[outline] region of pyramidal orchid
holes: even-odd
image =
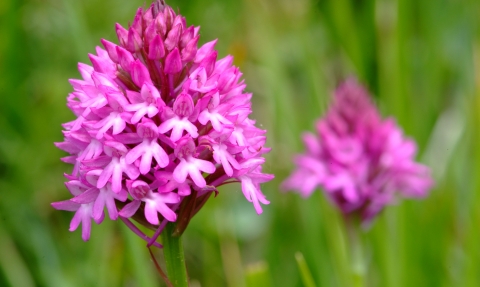
[[[319,120],[316,125],[317,135],[309,133],[304,134],[303,139],[306,149],[305,153],[295,157],[296,170],[282,183],[283,190],[295,190],[305,197],[309,197],[316,188],[321,187],[329,199],[346,215],[358,215],[363,224],[368,224],[385,206],[394,202],[397,197],[410,197],[417,198],[426,196],[433,183],[427,167],[414,161],[417,147],[414,141],[404,136],[401,130],[392,118],[383,119],[371,101],[367,91],[354,80],[350,78],[335,91],[333,101],[325,117]]]
[[[66,175],[66,186],[73,197],[64,201],[52,203],[53,208],[75,212],[70,227],[71,232],[82,224],[82,239],[89,240],[92,220],[98,224],[104,220],[106,211],[111,220],[120,219],[136,233],[152,245],[168,222],[177,222],[174,233],[180,236],[193,215],[200,209],[212,193],[218,194],[217,186],[239,181],[246,199],[252,202],[257,213],[262,213],[261,204],[269,203],[260,190],[260,184],[272,179],[273,175],[262,173],[263,154],[270,150],[264,146],[266,140],[265,131],[255,127],[255,121],[249,118],[251,111],[251,94],[243,92],[246,86],[241,78],[242,73],[232,65],[233,56],[217,59],[216,39],[199,47],[199,27],[187,26],[185,19],[162,1],[157,0],[147,9],[139,8],[132,23],[127,29],[117,23],[116,28],[119,45],[102,39],[103,48],[97,47],[95,55],[89,55],[92,65],[78,64],[82,79],[72,79],[73,92],[67,98],[67,105],[77,117],[64,125],[64,141],[55,145],[70,154],[62,160],[73,165],[72,173]],[[152,238],[147,237],[129,219],[157,231]]]

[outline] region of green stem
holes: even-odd
[[[363,244],[360,232],[361,232],[357,222],[355,222],[353,218],[347,216],[346,220],[346,224],[348,236],[348,241],[350,249],[351,255],[351,265],[352,281],[352,286],[359,287],[363,287],[365,286],[367,266],[366,264],[365,255],[363,251]]]
[[[181,236],[176,237],[172,236],[175,229],[174,223],[168,223],[162,233],[161,232],[163,246],[164,256],[166,267],[168,277],[174,287],[188,287],[188,278],[186,268],[182,243]]]

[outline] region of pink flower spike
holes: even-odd
[[[318,187],[322,187],[329,198],[345,215],[359,217],[366,226],[387,205],[392,204],[398,195],[405,197],[424,197],[433,184],[428,168],[414,161],[416,149],[414,141],[404,137],[400,128],[390,119],[383,120],[370,99],[367,91],[354,80],[350,78],[336,90],[330,107],[325,117],[319,120],[316,126],[318,136],[306,133],[303,137],[306,148],[305,154],[296,157],[295,162],[298,168],[282,184],[283,189],[299,191],[304,197],[308,196]]]
[[[119,45],[102,38],[103,48],[95,47],[96,53],[89,56],[93,66],[78,63],[80,78],[69,80],[73,90],[67,97],[67,106],[73,113],[74,119],[62,125],[64,140],[54,144],[68,154],[60,159],[73,166],[65,184],[73,199],[52,203],[53,208],[75,212],[71,224],[72,231],[82,224],[82,237],[86,240],[90,237],[91,221],[100,223],[106,216],[111,220],[121,219],[131,230],[152,245],[159,246],[155,241],[169,221],[182,221],[176,232],[181,233],[200,206],[184,202],[203,204],[209,193],[220,193],[218,187],[224,184],[241,181],[246,198],[253,203],[257,211],[261,211],[260,205],[268,203],[260,190],[260,183],[272,178],[259,172],[264,162],[263,154],[267,153],[265,131],[255,127],[255,121],[250,119],[252,94],[244,91],[246,87],[239,69],[233,65],[233,57],[228,55],[217,61],[218,52],[214,49],[217,39],[198,47],[200,27],[188,26],[184,17],[178,14],[162,0],[156,0],[147,9],[139,8],[130,24],[124,28],[119,23],[115,25]],[[402,143],[400,134],[387,138],[391,149],[399,151],[395,157],[378,157],[384,166],[392,166],[391,162],[401,161],[415,151],[414,145]],[[422,183],[420,177],[407,173],[396,181],[398,185],[416,185],[408,191],[413,197],[422,193]],[[348,141],[340,138],[334,143],[341,143],[345,147],[335,156],[350,159],[359,154]],[[142,233],[129,219],[133,217],[146,227],[159,226],[151,238]],[[378,201],[368,210],[372,214],[392,193]],[[371,148],[375,149],[385,138],[378,136]],[[414,170],[407,162],[397,169]],[[391,128],[387,123],[383,128],[387,135]],[[372,184],[381,185],[384,181],[378,180]]]

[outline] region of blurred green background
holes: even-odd
[[[296,252],[303,253],[316,286],[352,286],[351,256],[346,245],[344,225],[339,215],[319,191],[306,201],[297,194],[280,192],[278,186],[293,167],[291,156],[303,149],[299,136],[303,130],[313,130],[313,123],[326,109],[332,91],[341,80],[354,75],[369,87],[383,115],[396,117],[406,134],[416,139],[420,149],[419,160],[431,166],[437,184],[429,197],[421,201],[405,200],[387,208],[362,236],[367,267],[366,286],[480,286],[480,82],[480,1],[426,0],[168,0],[169,4],[187,17],[187,23],[201,26],[202,43],[218,38],[219,55],[233,54],[246,79],[248,91],[254,92],[253,115],[259,125],[268,130],[268,145],[272,147],[263,171],[277,175],[275,180],[263,185],[263,191],[271,202],[260,217],[244,198],[239,185],[223,187],[217,198],[211,198],[183,235],[191,286],[304,286],[295,259]],[[74,118],[65,105],[67,95],[72,89],[66,80],[79,77],[76,62],[87,62],[102,37],[117,43],[113,24],[129,25],[136,11],[146,1],[4,0],[0,4],[0,286],[164,286],[142,242],[120,222],[105,221],[99,226],[94,225],[90,242],[82,242],[79,229],[72,233],[67,230],[73,213],[54,210],[49,203],[69,198],[62,175],[72,169],[58,159],[66,154],[54,147],[53,141],[62,141],[61,124]],[[161,261],[161,252],[156,251],[157,258]]]

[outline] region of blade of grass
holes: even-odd
[[[295,260],[296,258],[297,265],[301,274],[302,281],[306,287],[316,287],[313,277],[310,271],[302,253],[298,251],[295,255]]]

